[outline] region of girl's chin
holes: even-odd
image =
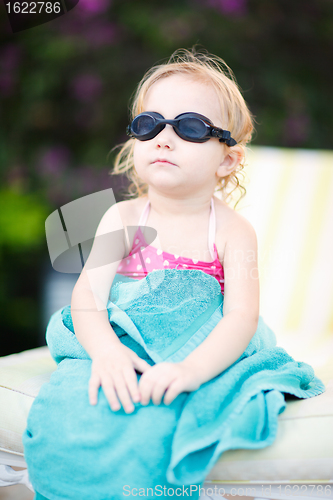
[[[165,182],[165,184],[158,184],[160,185],[154,184],[150,184],[149,187],[150,190],[164,197],[169,197],[173,199],[175,198],[175,197],[180,199],[188,195],[188,189],[183,185],[169,184],[168,186]]]
[[[182,180],[174,173],[171,172],[172,168],[177,168],[170,165],[170,167],[168,167],[163,171],[156,172],[156,175],[152,174],[153,175],[146,176],[145,182],[150,185],[158,186],[163,187],[163,186],[168,187],[176,187],[182,185]]]

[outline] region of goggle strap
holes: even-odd
[[[224,142],[229,146],[233,146],[237,144],[237,143],[232,137],[231,139],[231,135],[230,131],[220,129],[222,130],[218,132],[219,142]]]

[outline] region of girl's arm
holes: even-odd
[[[120,409],[118,397],[127,412],[134,410],[131,400],[139,401],[139,394],[135,369],[142,372],[151,366],[140,358],[131,350],[122,344],[110,324],[106,308],[112,283],[120,261],[126,254],[125,234],[124,228],[117,204],[111,207],[103,217],[98,227],[90,254],[73,291],[71,305],[71,312],[76,337],[92,359],[92,372],[89,384],[89,399],[91,404],[97,404],[98,387],[102,386],[112,410]]]
[[[225,291],[223,311],[224,316],[203,342],[182,361],[177,363],[158,363],[145,372],[141,377],[139,387],[141,394],[141,404],[148,404],[150,399],[156,404],[160,404],[163,398],[164,403],[168,405],[181,393],[198,389],[202,384],[210,380],[224,371],[240,357],[247,347],[257,328],[259,313],[259,290],[257,260],[257,239],[253,228],[247,220],[235,213],[228,236],[224,257]]]
[[[225,290],[223,312],[223,318],[206,338],[181,364],[197,372],[201,384],[213,378],[225,370],[235,362],[245,350],[257,329],[259,314],[259,286],[257,256],[257,240],[255,232],[251,224],[239,214],[234,215],[238,218],[234,222],[227,241],[224,258]]]

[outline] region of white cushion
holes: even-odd
[[[26,426],[27,416],[33,401],[37,395],[43,383],[48,382],[52,373],[56,368],[56,364],[50,354],[47,346],[30,350],[0,358],[0,450],[6,451],[23,456],[22,434]]]
[[[333,358],[325,366],[318,369],[316,374],[326,384],[326,392],[316,397],[304,400],[290,400],[285,411],[278,418],[279,423],[277,437],[272,446],[259,450],[232,450],[224,453],[207,478],[214,483],[235,482],[256,480],[265,481],[284,480],[305,482],[309,480],[319,480],[325,482],[333,478]],[[48,381],[56,366],[46,346],[0,358],[0,439],[0,450],[23,457],[22,434],[26,426],[27,417],[30,407],[42,384]]]

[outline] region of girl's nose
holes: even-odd
[[[170,125],[166,125],[164,129],[156,136],[156,141],[158,149],[159,148],[163,148],[172,149],[173,147],[173,139],[172,135],[176,133],[174,131],[173,129]]]
[[[157,148],[165,148],[170,149],[170,147],[168,143],[168,141],[158,141],[157,146]]]

